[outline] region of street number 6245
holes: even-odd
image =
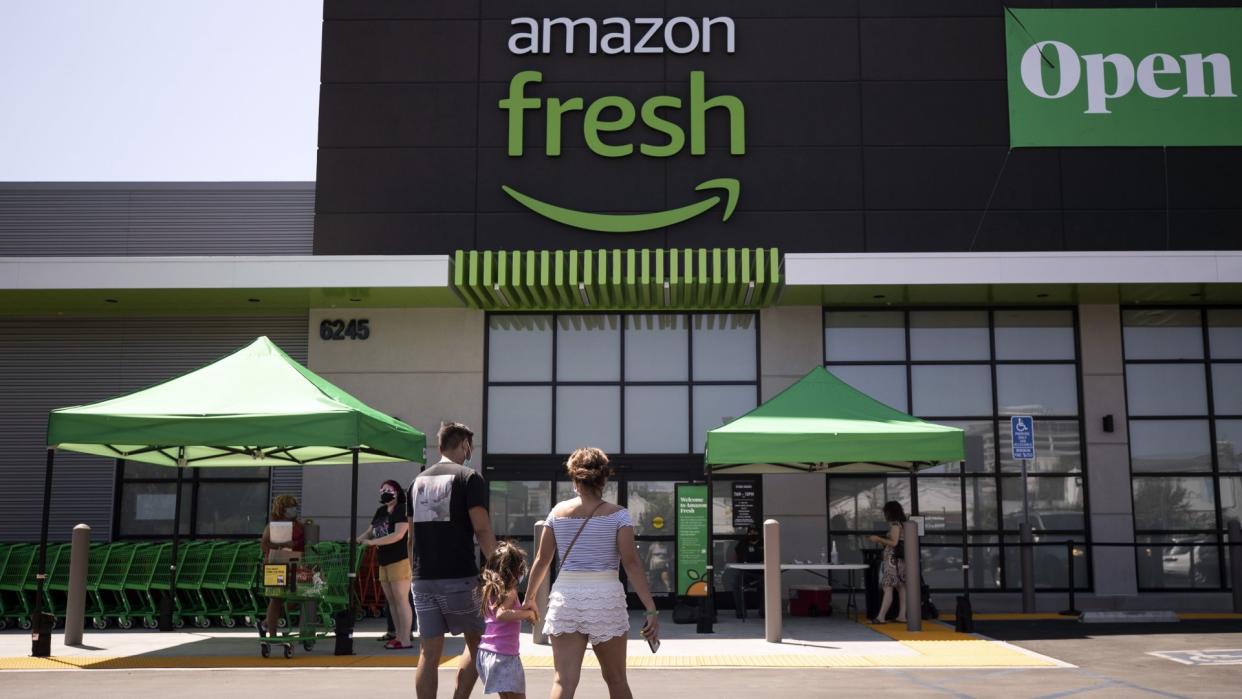
[[[355,340],[364,341],[370,337],[369,319],[351,319],[347,321],[339,319],[325,319],[320,324],[319,333],[322,340],[327,341]]]

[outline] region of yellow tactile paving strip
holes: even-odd
[[[978,636],[958,633],[946,626],[932,622],[925,624],[923,632],[907,632],[902,625],[890,624],[869,627],[914,652],[909,654],[857,655],[804,653],[693,655],[643,655],[630,657],[627,664],[632,668],[908,668],[1003,667],[1022,668],[1063,666],[1056,661]],[[10,657],[0,659],[0,670],[136,669],[285,668],[307,667],[412,668],[416,666],[417,656],[345,656],[299,655],[287,660],[277,655],[269,660],[256,655],[252,656],[64,656],[49,658]],[[525,666],[532,669],[549,669],[553,665],[551,656],[527,656],[522,659]],[[458,659],[451,657],[443,660],[442,667],[454,667]],[[584,666],[598,667],[595,658],[588,653]]]

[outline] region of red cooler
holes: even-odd
[[[831,605],[832,587],[825,585],[799,585],[790,587],[789,594],[789,612],[791,616],[807,616],[811,617],[831,615],[832,611]]]

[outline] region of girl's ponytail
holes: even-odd
[[[487,560],[481,573],[482,581],[481,589],[484,608],[488,610],[494,610],[505,600],[511,589],[516,589],[518,582],[527,572],[526,553],[511,541],[500,541],[494,555]]]

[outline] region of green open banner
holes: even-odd
[[[1006,44],[1011,146],[1242,146],[1242,97],[1238,96],[1237,74],[1242,70],[1242,8],[1139,8],[1131,9],[1006,9]]]
[[[677,595],[702,597],[707,595],[708,533],[708,486],[699,484],[676,484],[675,491],[677,512],[676,525],[676,545]]]

